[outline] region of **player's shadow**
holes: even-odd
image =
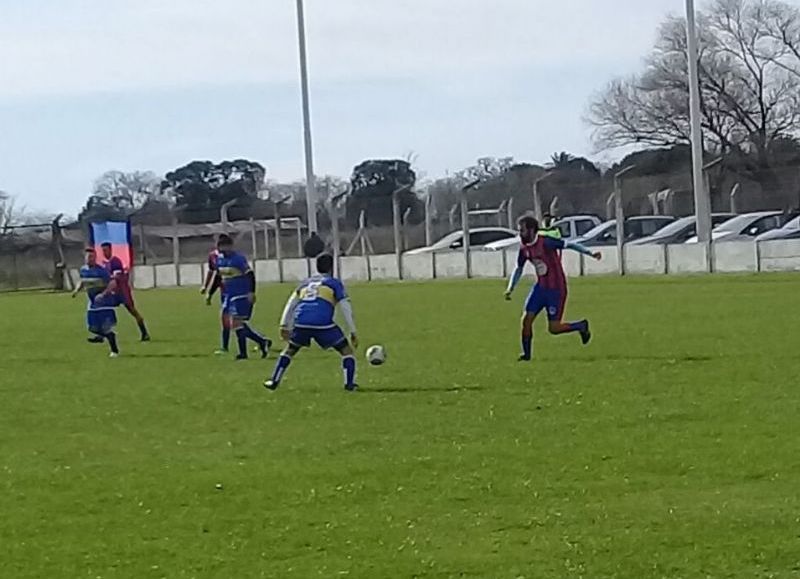
[[[706,355],[685,355],[681,356],[669,355],[633,354],[612,354],[603,356],[570,356],[564,359],[575,362],[593,363],[607,361],[647,361],[671,363],[693,363],[710,362],[720,358]]]
[[[415,387],[406,388],[402,387],[394,388],[390,387],[366,388],[358,390],[360,394],[367,394],[371,393],[380,394],[407,394],[430,393],[447,393],[476,392],[485,391],[487,388],[480,386],[465,386],[463,387],[433,387],[429,388]]]

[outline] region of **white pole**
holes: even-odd
[[[686,0],[687,36],[687,51],[690,93],[690,112],[693,176],[693,182],[698,241],[702,243],[709,243],[711,235],[711,212],[709,195],[705,187],[703,175],[703,139],[701,123],[701,108],[698,63],[698,43],[696,30],[694,0]]]
[[[309,234],[317,232],[316,195],[313,161],[313,155],[308,78],[306,43],[304,11],[303,0],[297,0],[298,39],[299,49],[300,68],[304,133],[306,180],[306,188]]]

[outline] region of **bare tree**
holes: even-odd
[[[92,194],[88,204],[95,206],[99,205],[116,208],[122,210],[133,210],[141,208],[146,202],[160,195],[160,179],[153,173],[149,171],[140,171],[126,172],[114,170],[105,173],[95,181]]]
[[[699,58],[702,120],[705,148],[719,154],[734,152],[754,154],[760,166],[767,166],[770,144],[782,138],[794,135],[800,123],[800,11],[780,0],[716,0],[708,9],[699,14]],[[667,146],[689,142],[688,75],[685,20],[670,17],[660,27],[657,41],[642,73],[626,79],[616,79],[590,103],[587,120],[593,128],[593,140],[600,150],[636,144]]]

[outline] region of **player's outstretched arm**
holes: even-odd
[[[524,269],[524,266],[519,266],[512,272],[504,295],[507,300],[510,300],[512,294],[515,288],[518,284],[522,277]]]
[[[593,251],[587,247],[577,242],[573,241],[564,241],[564,249],[569,249],[588,256],[593,258],[597,260],[601,260],[601,253]]]
[[[84,285],[84,281],[80,280],[73,291],[71,295],[72,298],[75,298],[79,292],[80,293],[83,289]]]
[[[203,284],[200,291],[201,294],[205,294],[208,290],[214,277],[216,273],[213,269],[209,269],[206,274]]]

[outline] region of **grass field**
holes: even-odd
[[[359,367],[360,394],[344,394],[337,355],[314,351],[301,354],[278,393],[269,394],[260,386],[275,360],[237,363],[209,355],[217,345],[217,311],[204,306],[196,291],[143,292],[137,297],[156,341],[139,345],[133,321],[120,311],[122,359],[108,360],[106,347],[84,343],[83,303],[62,295],[0,295],[0,396],[0,577],[73,578],[437,577],[538,578],[561,577],[800,577],[800,276],[775,276],[575,280],[567,317],[591,317],[596,339],[585,349],[576,337],[551,337],[538,324],[535,364],[517,365],[517,327],[523,292],[510,304],[502,301],[502,281],[357,286],[350,289],[364,344],[385,343],[391,359],[384,368]],[[255,324],[272,335],[288,288],[262,287]]]

